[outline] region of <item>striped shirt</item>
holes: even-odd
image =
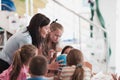
[[[71,80],[71,78],[76,68],[75,66],[65,66],[67,67],[63,67],[60,75],[60,80]],[[91,76],[91,74],[92,74],[90,69],[86,67],[83,67],[84,71],[84,80],[90,80]]]

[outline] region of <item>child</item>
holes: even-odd
[[[57,74],[59,69],[60,71],[62,67],[66,65],[66,57],[69,52],[73,47],[68,45],[69,46],[65,46],[62,51],[60,56],[59,56],[55,59],[57,63],[58,62],[61,66],[56,70],[48,70],[48,75],[51,75],[49,76],[53,75],[52,76]],[[55,52],[54,54],[56,54]]]
[[[62,49],[61,55],[57,57],[56,61],[61,61],[62,60],[61,64],[66,65],[66,59],[67,55],[73,47],[68,45],[66,46]]]
[[[90,80],[91,74],[91,70],[90,69],[85,67],[83,64],[83,55],[81,51],[77,49],[72,49],[67,56],[67,66],[63,67],[61,73],[59,75],[60,79],[63,80]]]
[[[44,51],[43,53],[46,57],[50,57],[50,59],[53,57],[49,56],[49,52],[50,50],[54,50],[55,52],[59,52],[61,49],[59,45],[59,41],[63,33],[64,29],[63,30],[63,25],[59,24],[61,23],[56,22],[57,20],[57,19],[51,23],[50,26],[50,31],[46,38],[43,48],[44,48],[43,52]],[[54,60],[54,59],[53,58],[53,60]]]
[[[29,72],[31,76],[31,78],[26,79],[28,80],[46,80],[48,79],[43,76],[47,73],[47,59],[43,56],[36,56],[34,57],[33,57],[30,63],[29,68]]]
[[[34,46],[30,44],[29,44],[22,46],[20,49],[15,52],[13,62],[11,66],[6,70],[2,73],[0,75],[0,80],[25,80],[27,78],[28,66],[28,65],[30,61],[33,56],[37,55],[37,48]]]

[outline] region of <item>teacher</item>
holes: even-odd
[[[34,15],[31,20],[28,26],[23,30],[14,34],[14,35],[10,37],[6,44],[5,44],[3,49],[1,53],[0,54],[0,73],[1,73],[6,69],[12,64],[14,52],[22,46],[26,44],[31,44],[35,45],[39,50],[39,48],[41,49],[42,44],[44,40],[45,37],[46,39],[46,35],[50,32],[49,26],[50,28],[50,19],[44,15],[40,13],[38,13]]]

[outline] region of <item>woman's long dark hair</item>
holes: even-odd
[[[76,68],[72,76],[72,79],[70,80],[83,80],[84,76],[84,69],[82,68],[83,60],[83,55],[81,51],[77,49],[72,49],[67,56],[67,65],[70,66],[75,65],[76,67]]]
[[[23,66],[23,64],[26,65],[28,65],[29,62],[32,57],[36,55],[36,50],[38,49],[34,46],[29,44],[30,45],[26,45],[22,46],[20,50],[17,50],[14,56],[12,67],[12,71],[10,73],[10,80],[17,80],[18,77],[20,73],[20,71]]]
[[[39,31],[39,28],[41,28],[49,24],[50,23],[50,19],[44,15],[39,13],[37,13],[37,14],[33,16],[30,22],[30,23],[27,28],[27,32],[28,30],[32,38],[32,44],[36,46],[38,49],[43,41],[43,37],[40,35]]]

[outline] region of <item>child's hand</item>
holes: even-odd
[[[58,62],[51,62],[53,63],[49,64],[48,69],[51,70],[58,70],[59,66],[60,66]]]
[[[50,63],[55,62],[57,55],[57,54],[54,50],[54,54],[53,51],[50,58]]]
[[[51,57],[53,57],[53,55],[55,52],[52,48],[50,51],[49,49],[48,55]]]
[[[85,66],[91,69],[92,71],[92,64],[88,62],[84,62],[84,66]]]
[[[48,51],[48,57],[47,57],[49,61],[53,56],[53,54],[56,52],[52,49]]]

